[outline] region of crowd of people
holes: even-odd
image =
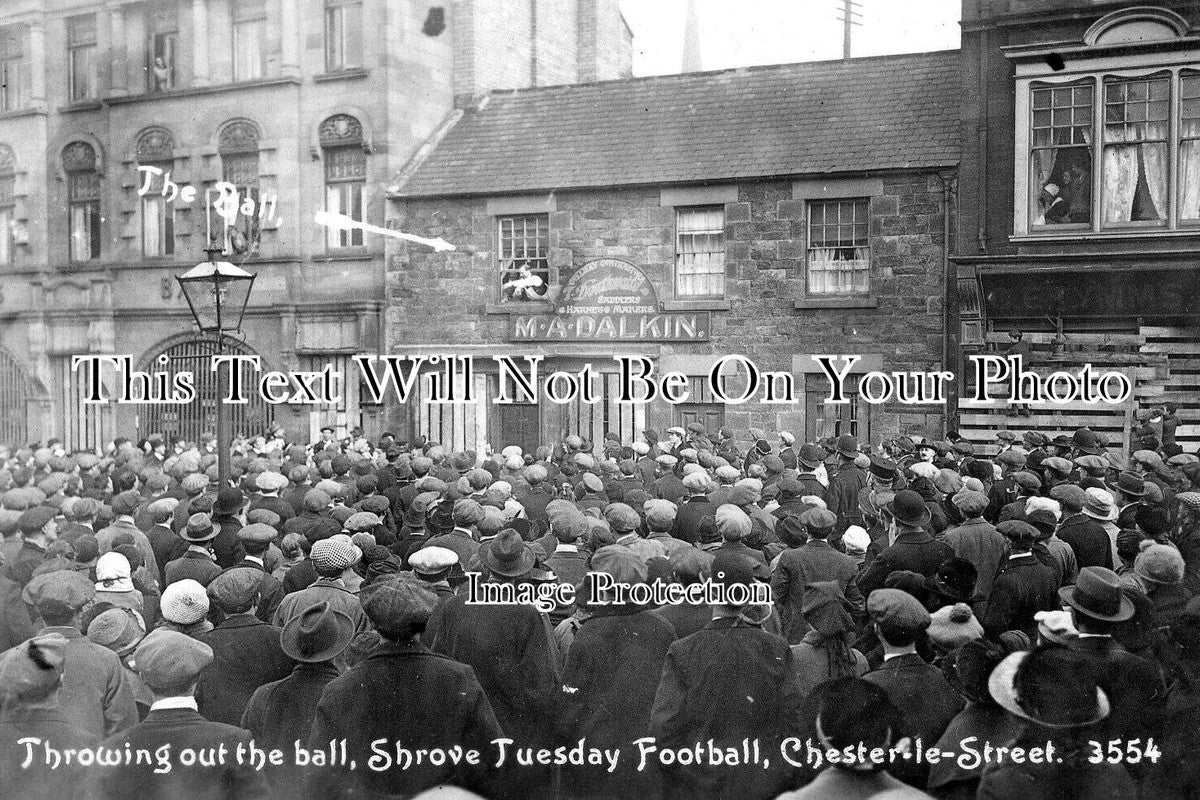
[[[802,443],[789,433],[692,426],[593,443],[574,435],[530,453],[512,446],[484,455],[390,436],[290,444],[282,429],[235,446],[225,484],[220,483],[214,439],[115,441],[105,454],[66,451],[59,442],[0,451],[0,795],[17,798],[399,798],[435,791],[493,798],[1196,798],[1200,791],[1200,577],[1200,459],[1193,453],[1137,450],[1124,461],[1087,427],[1057,436],[999,431],[991,443],[895,436],[873,446],[850,435]],[[669,584],[759,588],[771,602],[721,605],[618,602],[588,578],[595,572],[625,586]],[[555,602],[479,603],[470,594],[479,580],[532,591]],[[570,585],[575,594],[539,593],[552,585]],[[281,759],[241,758],[257,749]]]

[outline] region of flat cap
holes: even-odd
[[[837,521],[837,517],[831,512],[823,508],[812,508],[807,510],[800,515],[800,523],[807,528],[820,530],[824,530],[833,528]]]
[[[367,511],[360,511],[353,514],[343,522],[344,529],[353,533],[362,532],[370,533],[374,531],[376,527],[382,524],[380,517],[374,513]]]
[[[726,503],[719,506],[716,510],[715,516],[717,530],[724,539],[730,541],[739,541],[750,535],[752,528],[752,523],[748,515],[735,505]]]
[[[397,638],[421,630],[433,612],[437,602],[437,596],[428,584],[413,576],[399,573],[376,579],[361,591],[360,597],[364,611],[377,630],[386,631]]]
[[[453,506],[452,517],[455,524],[462,526],[471,526],[476,524],[482,520],[484,512],[482,507],[476,500],[468,498],[463,498],[456,501]]]
[[[1033,492],[1039,490],[1042,486],[1042,481],[1036,474],[1026,471],[1019,471],[1012,474],[1012,478],[1015,483],[1023,489]]]
[[[194,681],[213,658],[213,651],[207,644],[187,635],[172,630],[156,630],[141,641],[129,664],[148,686],[166,688],[186,685]]]
[[[21,594],[27,603],[37,606],[47,602],[56,602],[73,609],[80,609],[95,597],[96,589],[92,582],[82,573],[72,570],[59,570],[33,576]]]
[[[997,531],[1006,537],[1015,541],[1031,544],[1042,538],[1037,528],[1027,522],[1020,520],[1005,520],[996,526]]]
[[[1019,468],[1024,466],[1027,460],[1025,455],[1015,450],[1010,449],[1003,452],[998,455],[995,460],[1002,465],[1012,468]]]
[[[114,515],[118,516],[127,515],[134,515],[141,502],[141,495],[136,491],[131,490],[122,492],[113,498],[111,505]]]
[[[669,468],[673,467],[678,463],[678,459],[674,456],[669,454],[663,454],[656,457],[655,460],[659,465]]]
[[[310,552],[310,559],[316,569],[325,571],[344,570],[354,565],[361,559],[362,551],[351,542],[350,538],[340,535],[335,535],[317,542],[313,546]]]
[[[596,493],[603,491],[604,488],[603,483],[599,477],[591,473],[585,473],[582,477],[581,482],[585,489],[591,492]]]
[[[705,492],[709,489],[710,483],[709,479],[706,473],[702,471],[694,471],[684,476],[682,482],[685,489],[694,492]]]
[[[39,699],[44,697],[59,685],[63,671],[68,640],[59,633],[49,633],[36,636],[12,648],[0,657],[0,697]]]
[[[646,501],[643,506],[643,510],[646,516],[647,525],[661,529],[672,524],[677,516],[679,507],[671,501],[654,498]]]
[[[303,510],[311,512],[318,512],[326,508],[332,500],[331,496],[321,489],[314,488],[306,492],[302,500]]]
[[[243,527],[238,531],[237,536],[238,540],[244,542],[266,543],[274,540],[278,534],[275,528],[269,525],[262,523],[253,523]]]
[[[246,567],[235,567],[218,574],[207,586],[208,595],[223,608],[241,608],[254,602],[258,594],[263,573],[257,569]]]
[[[146,633],[132,610],[124,608],[111,608],[96,616],[89,624],[86,633],[88,639],[122,656],[132,650]]]
[[[436,546],[428,546],[415,551],[409,555],[408,562],[413,571],[419,574],[428,575],[436,574],[450,568],[459,562],[459,557],[456,552],[448,548]]]
[[[50,522],[57,516],[57,512],[53,507],[38,505],[23,511],[17,521],[17,527],[24,534],[37,534]]]
[[[255,480],[255,485],[259,490],[268,492],[283,489],[289,485],[289,481],[287,477],[277,472],[267,471],[259,474]]]
[[[622,532],[636,531],[640,526],[641,520],[637,512],[627,504],[621,503],[611,503],[604,510],[604,517],[613,531]]]
[[[900,589],[884,588],[872,591],[867,601],[867,611],[872,621],[891,629],[914,633],[918,633],[929,627],[931,620],[929,613],[914,596]]]
[[[1050,492],[1050,497],[1060,503],[1064,507],[1079,511],[1086,505],[1088,496],[1085,489],[1077,485],[1069,483],[1063,483],[1053,487]]]
[[[636,584],[646,582],[648,571],[645,561],[635,552],[631,549],[622,545],[606,545],[597,549],[590,559],[590,567],[592,571],[608,574],[618,583]]]
[[[972,516],[980,514],[986,509],[989,504],[989,498],[985,494],[967,489],[964,489],[954,495],[951,502],[961,511],[965,514]]]
[[[1041,466],[1045,469],[1050,470],[1064,477],[1070,474],[1072,470],[1072,463],[1066,459],[1057,456],[1053,456],[1041,460]]]

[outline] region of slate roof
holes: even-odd
[[[959,50],[813,62],[519,90],[492,92],[481,110],[467,111],[420,164],[410,164],[389,189],[394,197],[506,194],[569,188],[703,182],[767,176],[797,176],[955,165],[959,159]]]

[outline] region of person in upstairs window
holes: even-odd
[[[528,301],[541,299],[545,295],[546,287],[545,281],[539,276],[533,273],[527,264],[522,264],[514,269],[511,265],[505,270],[505,280],[501,286],[506,299],[519,301],[524,300]]]

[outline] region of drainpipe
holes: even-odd
[[[962,374],[960,362],[961,351],[959,344],[957,282],[956,267],[950,260],[951,236],[951,207],[956,181],[955,175],[943,172],[940,176],[943,193],[943,245],[942,268],[944,295],[942,319],[942,370],[951,372],[955,379],[948,382],[945,414],[946,428],[958,430],[958,384]]]

